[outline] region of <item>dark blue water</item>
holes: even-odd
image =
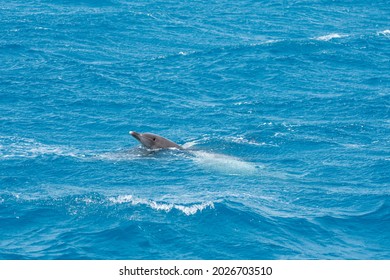
[[[5,1],[0,2],[0,259],[390,259],[390,1],[160,1]],[[189,150],[149,152],[127,133],[131,130],[158,133],[183,145]]]

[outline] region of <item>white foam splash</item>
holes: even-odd
[[[151,200],[133,197],[132,195],[121,195],[121,196],[109,198],[109,201],[115,204],[129,203],[134,206],[141,205],[147,206],[154,210],[161,211],[169,212],[175,209],[183,213],[188,216],[196,214],[198,212],[200,212],[207,208],[214,209],[214,205],[213,202],[205,202],[196,204],[186,205],[171,203],[158,202]]]
[[[335,39],[347,37],[347,35],[343,35],[336,33],[332,33],[327,35],[317,37],[313,39],[320,41],[329,41],[333,39]]]
[[[193,160],[200,165],[207,169],[210,169],[220,171],[220,172],[232,175],[245,175],[254,174],[258,171],[258,167],[252,163],[244,161],[238,158],[221,154],[213,153],[202,151],[193,151],[191,152],[194,156]]]
[[[197,145],[199,143],[196,141],[192,141],[188,142],[182,145],[183,148],[186,149],[192,148],[192,147]]]

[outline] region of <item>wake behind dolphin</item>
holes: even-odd
[[[204,151],[189,151],[194,156],[193,161],[204,168],[209,170],[213,170],[224,173],[232,175],[247,175],[254,174],[258,171],[258,167],[252,163],[244,161],[236,157],[216,153],[212,153]]]
[[[130,131],[129,134],[133,136],[136,139],[144,146],[148,149],[154,150],[165,149],[176,149],[183,150],[187,151],[193,161],[204,168],[210,170],[215,170],[220,172],[227,173],[232,175],[247,174],[252,174],[256,173],[259,167],[249,162],[242,161],[241,159],[231,156],[215,153],[186,149],[170,140],[158,135],[150,133],[139,133],[134,131]]]

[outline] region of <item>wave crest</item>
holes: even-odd
[[[145,199],[133,197],[132,195],[122,195],[115,197],[110,197],[109,200],[111,203],[118,204],[130,203],[131,205],[136,206],[140,205],[149,207],[154,210],[161,211],[170,212],[173,210],[177,210],[183,213],[188,216],[193,215],[206,209],[214,209],[214,203],[210,201],[208,202],[197,203],[185,205],[186,204],[181,204],[169,203],[159,202],[152,200]]]

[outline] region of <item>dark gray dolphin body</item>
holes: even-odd
[[[134,131],[130,131],[129,133],[142,144],[147,148],[150,149],[163,149],[170,148],[183,149],[181,146],[165,138],[155,134],[149,133],[139,133]]]

